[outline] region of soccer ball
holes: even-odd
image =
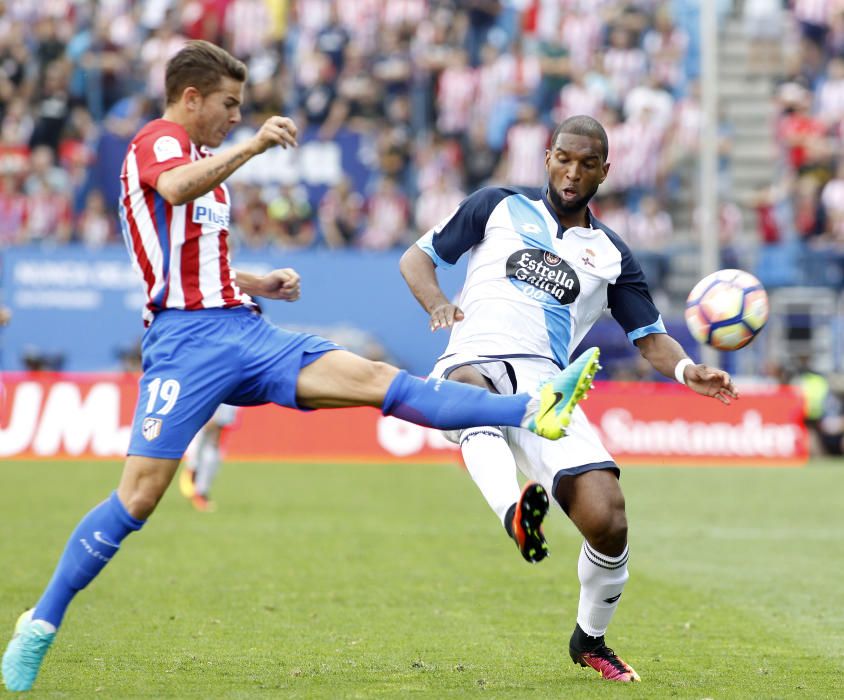
[[[719,350],[726,351],[736,350],[749,344],[763,328],[768,319],[769,303],[765,289],[756,277],[746,272],[735,269],[725,269],[710,274],[695,285],[687,299],[685,318],[691,334],[698,342],[707,344]]]

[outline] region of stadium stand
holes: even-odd
[[[401,249],[450,210],[463,194],[493,181],[535,185],[543,180],[541,152],[556,121],[575,113],[593,114],[609,128],[613,169],[595,207],[637,249],[661,305],[676,314],[698,273],[696,200],[698,136],[701,124],[699,2],[692,0],[402,0],[398,1],[274,0],[54,0],[42,3],[5,0],[0,11],[0,251],[22,245],[108,247],[121,245],[116,226],[117,170],[131,134],[160,108],[165,61],[189,39],[202,38],[220,43],[246,62],[250,72],[243,124],[255,125],[269,112],[291,114],[303,130],[300,150],[258,160],[234,177],[234,244],[244,250]],[[720,0],[719,131],[722,265],[755,270],[772,292],[775,308],[802,309],[812,287],[825,286],[822,308],[776,316],[759,348],[743,355],[752,367],[806,351],[824,371],[841,371],[841,329],[836,321],[825,337],[823,319],[841,317],[844,276],[844,166],[839,156],[844,115],[844,5],[837,0]],[[810,331],[793,330],[807,313]]]

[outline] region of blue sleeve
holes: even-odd
[[[613,316],[623,329],[631,342],[654,333],[666,333],[662,319],[651,297],[644,274],[638,262],[625,244],[617,245],[622,255],[621,264],[621,273],[614,283],[608,286],[608,305]]]
[[[418,240],[417,244],[434,262],[437,266],[447,268],[453,266],[463,254],[483,239],[488,219],[495,208],[503,199],[512,193],[502,188],[488,187],[480,190],[467,197],[448,218],[429,231]]]

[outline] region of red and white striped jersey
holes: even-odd
[[[120,219],[122,232],[134,266],[142,277],[147,298],[143,314],[145,323],[149,323],[156,312],[166,309],[196,310],[206,308],[232,307],[252,303],[251,299],[236,286],[234,270],[230,267],[228,237],[230,202],[228,190],[224,184],[184,205],[171,205],[154,189],[158,178],[164,172],[211,155],[203,148],[194,145],[183,127],[171,121],[157,119],[144,126],[130,143],[121,171]]]
[[[617,48],[611,47],[604,53],[603,64],[603,69],[608,78],[615,94],[619,100],[623,100],[629,90],[633,87],[642,83],[647,73],[647,57],[644,51],[638,48]]]
[[[441,73],[438,81],[436,98],[437,112],[437,127],[442,133],[449,134],[461,133],[467,129],[471,120],[472,108],[475,100],[477,85],[477,77],[476,70],[468,66],[455,65],[446,67]]]
[[[507,132],[505,149],[506,157],[506,165],[505,178],[507,182],[517,186],[540,187],[545,183],[547,176],[545,165],[545,152],[548,146],[551,133],[543,123],[537,122],[515,123]]]
[[[627,161],[631,169],[625,174],[629,177],[628,186],[653,187],[656,181],[659,167],[662,159],[665,130],[660,124],[644,115],[640,119],[624,121],[627,141],[629,145],[627,152]]]
[[[565,14],[564,13],[558,37],[564,46],[568,48],[572,69],[578,71],[588,71],[593,67],[594,57],[600,46],[603,27],[600,17],[593,12],[587,13]]]

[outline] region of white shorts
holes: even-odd
[[[226,404],[220,404],[209,421],[221,427],[226,427],[231,425],[235,421],[237,413],[237,407]]]
[[[554,495],[559,478],[598,469],[611,469],[618,475],[620,471],[581,408],[576,406],[566,436],[556,441],[547,440],[523,428],[501,427],[502,431],[512,451],[519,470],[529,479],[537,481]],[[471,365],[489,380],[498,393],[508,395],[520,392],[533,391],[545,381],[560,372],[558,366],[546,358],[528,357],[515,357],[497,358],[456,353],[438,360],[430,375],[444,379],[457,367]],[[443,431],[447,438],[459,444],[459,431]]]

